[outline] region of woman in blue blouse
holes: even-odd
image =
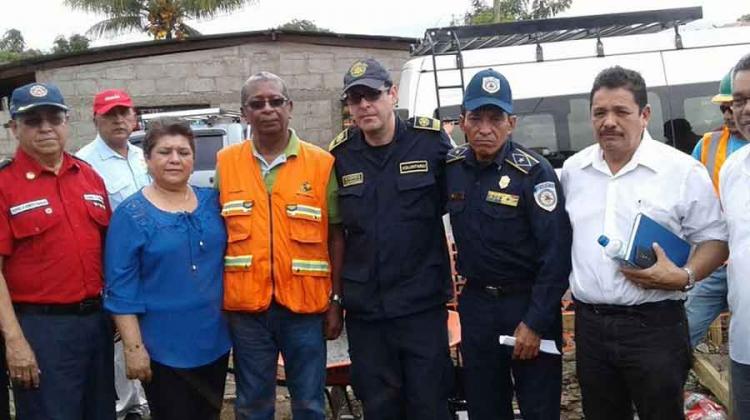
[[[105,253],[105,284],[104,306],[111,313],[123,339],[128,378],[142,380],[154,420],[218,420],[222,404],[230,341],[227,327],[222,312],[222,279],[226,232],[220,213],[217,193],[214,189],[191,187],[187,182],[193,168],[195,148],[192,132],[184,125],[175,124],[151,128],[143,141],[144,154],[153,182],[124,201],[113,214],[108,232]]]

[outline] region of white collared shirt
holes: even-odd
[[[91,142],[84,146],[75,155],[88,162],[104,180],[112,211],[126,198],[150,183],[151,179],[148,174],[143,151],[138,147],[128,143],[128,149],[127,158],[122,156],[107,145],[99,135]]]
[[[619,270],[619,265],[605,254],[597,239],[601,234],[627,242],[634,219],[640,211],[693,244],[709,240],[727,240],[727,229],[721,213],[720,204],[704,166],[690,156],[651,138],[647,131],[643,138],[632,158],[617,174],[613,175],[604,159],[602,150],[598,144],[590,146],[568,159],[562,169],[561,180],[566,200],[566,207],[573,229],[571,289],[576,299],[593,304],[633,305],[670,299],[684,299],[685,294],[679,291],[645,290],[626,279]]]
[[[730,358],[734,361],[744,364],[750,364],[750,147],[744,147],[734,153],[725,161],[720,173],[720,195],[728,226],[730,255],[728,266],[728,301],[731,314],[729,336]]]

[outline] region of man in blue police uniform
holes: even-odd
[[[510,85],[502,74],[491,69],[478,72],[471,80],[465,93],[459,123],[469,143],[448,152],[446,169],[448,208],[458,251],[458,271],[468,280],[459,299],[466,393],[470,419],[513,419],[512,400],[515,389],[523,419],[558,419],[560,414],[561,376],[561,356],[540,352],[540,339],[550,339],[561,345],[561,298],[567,288],[570,269],[571,229],[559,183],[553,168],[545,159],[511,140],[510,136],[516,124]],[[500,335],[516,337],[514,347],[499,344]]]
[[[370,420],[390,419],[433,420],[448,418],[447,395],[451,376],[448,343],[446,303],[451,296],[450,269],[444,230],[442,223],[445,157],[451,147],[447,136],[438,121],[424,116],[403,121],[393,113],[398,91],[387,70],[374,59],[356,61],[344,77],[344,99],[357,127],[344,130],[331,142],[330,151],[336,157],[335,168],[339,184],[339,204],[346,237],[344,265],[342,269],[343,299],[352,366],[352,381],[355,393],[363,403],[364,417]]]

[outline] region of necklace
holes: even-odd
[[[174,203],[174,202],[170,197],[175,194],[160,187],[156,183],[152,183],[152,188],[153,186],[154,191],[158,192],[158,195],[162,196],[167,202]],[[192,192],[192,187],[188,184],[183,197],[182,198],[181,202],[174,204],[182,205],[183,203],[188,201],[190,197],[190,193]]]

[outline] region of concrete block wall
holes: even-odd
[[[37,81],[55,83],[60,87],[71,110],[70,115],[71,136],[68,149],[74,151],[93,139],[95,132],[91,119],[94,93],[104,89],[119,88],[129,92],[137,106],[153,106],[201,104],[237,110],[240,105],[240,90],[244,82],[250,75],[263,70],[276,73],[287,82],[294,105],[291,124],[302,138],[319,145],[326,145],[341,130],[341,106],[340,97],[344,74],[355,60],[368,57],[375,57],[388,68],[397,83],[402,65],[408,58],[408,51],[402,51],[324,46],[283,42],[266,42],[238,46],[113,61],[45,70],[37,72]],[[0,128],[0,155],[8,156],[15,148],[15,141],[6,130]]]

